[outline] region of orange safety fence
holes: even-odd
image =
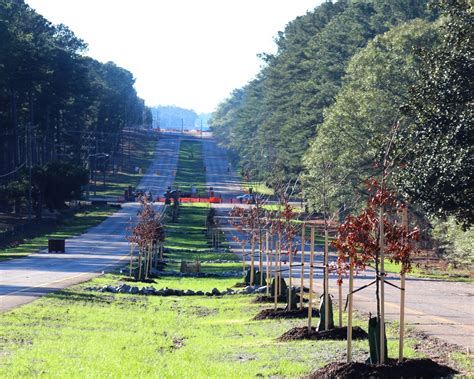
[[[218,197],[208,197],[210,198],[204,197],[180,197],[179,199],[181,203],[222,203],[222,198]],[[165,198],[159,198],[155,201],[161,202],[165,202]]]

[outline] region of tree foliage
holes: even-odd
[[[410,87],[416,82],[416,72],[420,66],[420,60],[415,53],[414,49],[426,46],[433,46],[438,40],[437,28],[431,23],[421,20],[415,20],[396,27],[372,40],[367,46],[352,57],[348,64],[343,86],[336,97],[335,103],[325,111],[324,121],[306,153],[303,162],[305,167],[304,192],[312,207],[320,211],[326,209],[333,211],[343,204],[354,206],[364,203],[366,196],[364,181],[366,177],[377,175],[379,169],[373,164],[378,160],[380,151],[392,126],[401,119],[400,107],[406,102]],[[326,190],[325,196],[321,195]]]
[[[411,268],[411,254],[413,250],[411,243],[419,238],[419,229],[410,230],[394,218],[404,206],[397,201],[396,196],[374,179],[366,181],[367,188],[370,195],[368,199],[366,208],[357,216],[348,216],[345,222],[339,227],[337,239],[333,242],[333,246],[338,250],[338,269],[346,272],[349,266],[349,260],[353,260],[355,269],[363,271],[369,263],[380,264],[380,218],[382,214],[384,250],[385,256],[391,261],[401,264],[401,272],[409,272]]]
[[[430,13],[426,11],[426,0],[392,2],[387,0],[326,2],[289,23],[276,39],[278,50],[276,54],[263,54],[264,65],[258,76],[245,87],[232,93],[231,97],[219,106],[211,121],[211,128],[222,145],[232,150],[246,169],[252,171],[255,178],[267,180],[270,185],[291,181],[296,182],[302,171],[302,158],[323,121],[324,110],[332,105],[341,87],[349,59],[364,47],[371,39],[398,24],[417,17],[427,17]]]
[[[90,154],[101,152],[112,154],[117,153],[122,131],[125,127],[142,124],[148,111],[134,89],[134,79],[131,73],[110,62],[104,64],[83,55],[88,46],[64,25],[54,25],[38,14],[21,0],[0,0],[0,101],[0,174],[12,172],[24,163],[41,166],[53,162],[70,162],[86,165]],[[7,180],[15,179],[13,175]]]
[[[474,213],[472,205],[474,201],[474,121],[473,117],[474,67],[474,59],[472,45],[474,34],[474,18],[472,4],[466,0],[439,0],[437,4],[443,15],[441,28],[442,42],[433,49],[420,49],[419,55],[424,63],[418,73],[419,79],[412,89],[409,100],[404,108],[405,113],[413,119],[413,123],[403,130],[398,142],[400,150],[404,153],[401,162],[405,169],[399,171],[397,181],[409,201],[419,204],[429,213],[442,217],[451,215],[466,226],[474,224]]]

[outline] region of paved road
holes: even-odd
[[[127,257],[128,245],[125,238],[126,234],[126,228],[135,217],[139,207],[138,203],[128,203],[123,205],[122,209],[114,214],[99,225],[80,236],[66,240],[66,254],[50,254],[43,252],[23,258],[0,262],[0,311],[4,311],[29,302],[47,293],[87,280],[124,263]],[[157,142],[156,156],[137,188],[144,190],[149,190],[156,194],[162,192],[174,182],[173,174],[177,166],[180,137],[166,134]]]
[[[474,285],[470,283],[440,281],[414,278],[408,278],[406,284],[406,316],[407,324],[412,325],[428,334],[458,345],[474,349]],[[207,167],[207,184],[214,186],[228,197],[240,192],[239,181],[233,172],[227,173],[227,162],[225,156],[212,139],[204,140],[203,148],[205,163]],[[354,294],[354,307],[364,312],[375,314],[375,288],[369,288]],[[232,240],[232,236],[236,235],[236,231],[229,225],[226,219],[231,206],[227,204],[215,205],[221,218],[221,224],[227,239],[234,252],[241,257],[241,247]],[[399,291],[386,285],[386,318],[397,321],[399,317]],[[357,276],[355,282],[355,289],[370,282],[374,279],[373,272],[369,271]],[[315,273],[316,290],[322,293],[322,274],[321,271]],[[330,292],[337,298],[336,278],[331,275],[330,286]],[[322,251],[318,248],[316,260],[316,265],[322,264]],[[306,245],[305,263],[309,264],[309,246]],[[309,268],[304,271],[305,282],[308,286]],[[299,284],[300,268],[298,267],[294,276]],[[393,275],[388,279],[397,285],[398,278]],[[301,253],[294,258],[296,262],[301,262]],[[344,297],[347,293],[347,284],[344,284]]]
[[[239,181],[235,173],[235,170],[229,170],[229,162],[227,161],[225,152],[216,145],[215,141],[209,138],[202,138],[203,148],[203,154],[206,168],[206,183],[207,187],[213,187],[216,193],[221,194],[224,199],[232,197],[236,195],[242,194],[242,189]]]

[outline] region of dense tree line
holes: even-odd
[[[134,90],[134,78],[130,72],[110,62],[104,64],[84,55],[88,46],[64,25],[53,25],[21,0],[0,0],[0,181],[3,191],[23,181],[21,169],[31,165],[33,170],[46,172],[60,164],[86,167],[97,153],[112,156],[118,153],[124,128],[145,125],[151,126],[152,120],[150,111]]]
[[[194,129],[196,121],[198,117],[197,113],[193,110],[186,109],[175,106],[156,106],[151,109],[155,120],[156,127],[163,129],[170,129],[181,130],[181,126],[185,129]]]
[[[473,34],[472,9],[467,0],[406,1],[366,0],[327,2],[289,23],[284,31],[277,36],[278,50],[275,55],[263,55],[266,64],[256,78],[243,88],[236,90],[218,107],[211,121],[212,128],[220,143],[228,149],[250,175],[273,185],[280,182],[299,182],[299,187],[315,210],[321,210],[322,203],[329,200],[334,208],[347,204],[357,207],[365,198],[363,179],[378,174],[376,163],[381,158],[389,136],[395,134],[391,157],[395,165],[391,183],[409,201],[431,216],[453,215],[467,226],[473,223],[472,100],[472,38]],[[333,189],[325,198],[321,198],[321,182]]]
[[[341,88],[349,60],[356,53],[365,47],[367,43],[377,35],[385,32],[393,26],[415,18],[427,18],[433,16],[426,8],[426,0],[389,1],[374,0],[370,1],[350,1],[326,2],[305,15],[297,18],[288,24],[284,32],[280,32],[277,38],[278,52],[273,55],[263,55],[266,64],[257,77],[241,90],[236,91],[218,108],[213,117],[211,126],[223,145],[239,156],[241,165],[254,176],[276,181],[295,181],[303,170],[302,158],[323,121],[325,109],[332,105]],[[271,170],[272,176],[266,175]]]

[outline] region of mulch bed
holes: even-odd
[[[274,296],[270,296],[262,295],[263,296],[258,296],[251,301],[254,303],[274,303]],[[284,303],[286,303],[286,298],[279,296],[277,300],[277,302]]]
[[[253,319],[254,320],[277,319],[283,318],[287,319],[298,318],[304,318],[308,317],[308,309],[306,308],[287,311],[283,308],[278,308],[276,309],[265,309],[258,313]],[[313,309],[312,312],[313,317],[319,317],[319,312],[317,309]]]
[[[347,327],[336,328],[326,331],[316,331],[315,327],[311,327],[311,332],[308,332],[308,327],[295,327],[286,332],[280,337],[279,336],[279,341],[305,340],[305,339],[314,340],[347,340]],[[352,328],[352,337],[354,340],[361,339],[368,339],[368,334],[362,329],[356,326]]]
[[[390,379],[409,378],[442,378],[451,377],[458,372],[447,366],[441,365],[429,359],[409,359],[399,363],[395,360],[389,360],[385,365],[375,365],[357,362],[345,363],[333,362],[315,371],[305,378],[309,379],[338,378],[344,379],[367,378],[386,378]]]

